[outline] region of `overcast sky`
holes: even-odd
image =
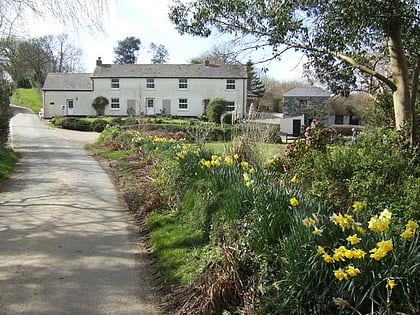
[[[179,35],[168,18],[168,6],[173,0],[153,0],[149,1],[137,0],[109,0],[109,11],[104,18],[104,33],[94,32],[96,33],[80,32],[76,39],[76,45],[82,49],[84,54],[83,60],[87,72],[93,71],[97,57],[102,57],[103,63],[112,63],[114,59],[113,49],[117,46],[117,41],[132,36],[140,39],[142,43],[138,63],[150,63],[151,56],[148,52],[150,43],[163,44],[169,52],[170,63],[187,63],[192,58],[197,57],[209,50],[216,43],[223,41],[223,37],[218,36],[205,39],[188,35]],[[272,62],[263,66],[269,69],[267,75],[281,81],[301,80],[302,65],[301,58],[292,51],[279,62]],[[32,36],[38,36],[65,32],[64,28],[59,25],[38,21],[36,27],[31,30]],[[252,61],[257,61],[257,55]]]

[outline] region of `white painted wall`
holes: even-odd
[[[91,91],[43,91],[43,98],[44,118],[50,118],[56,116],[64,116],[68,115],[69,110],[67,106],[67,100],[73,99],[73,115],[78,116],[93,115],[96,113],[94,109],[91,104],[93,99]]]
[[[107,105],[105,115],[127,115],[127,102],[130,100],[135,100],[136,108],[136,115],[142,112],[146,112],[147,99],[153,99],[155,106],[155,113],[160,114],[163,108],[163,100],[170,101],[170,111],[165,113],[180,116],[198,116],[203,114],[204,110],[203,100],[207,99],[212,99],[216,97],[220,97],[235,103],[235,106],[239,106],[242,114],[246,98],[246,79],[236,79],[236,90],[226,90],[226,79],[188,79],[188,89],[179,89],[179,82],[177,78],[154,78],[155,89],[146,89],[146,78],[120,78],[120,89],[111,89],[111,78],[94,78],[94,94],[93,99],[99,96],[103,96],[109,99],[116,98],[120,99],[120,110],[114,110]],[[188,109],[179,109],[179,99],[187,99]]]
[[[155,78],[155,89],[146,89],[146,78],[119,78],[119,89],[115,89],[111,88],[111,78],[93,78],[93,91],[44,91],[44,117],[49,118],[56,116],[62,116],[71,115],[66,105],[66,99],[73,99],[74,105],[72,115],[77,116],[93,115],[97,114],[92,105],[93,100],[99,96],[104,96],[109,100],[110,104],[105,107],[105,115],[110,116],[124,116],[128,115],[127,108],[127,104],[134,104],[135,114],[146,113],[146,105],[148,99],[154,99],[154,112],[158,114],[162,113],[164,100],[168,105],[170,102],[170,110],[164,113],[179,116],[201,116],[204,112],[204,100],[219,97],[235,103],[235,106],[240,108],[239,113],[244,116],[246,97],[246,79],[236,79],[236,90],[226,90],[227,79],[188,79],[188,89],[179,89],[179,82],[178,78]],[[187,99],[188,109],[179,109],[179,99]],[[115,109],[111,108],[111,99],[119,99],[119,109]]]

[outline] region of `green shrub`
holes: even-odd
[[[91,123],[88,121],[83,119],[71,117],[67,117],[60,119],[58,122],[59,126],[60,126],[65,129],[75,130],[84,131],[90,131],[91,129]]]
[[[101,132],[105,129],[108,124],[108,122],[106,120],[102,119],[96,119],[91,122],[90,130],[97,132]]]
[[[6,80],[0,78],[0,148],[4,146],[7,143],[9,134],[9,121],[11,117],[12,113],[9,105],[10,101],[9,100],[11,87],[10,83]]]
[[[211,122],[218,123],[219,125],[221,118],[222,114],[226,112],[227,106],[227,102],[225,99],[219,98],[213,98],[209,103],[207,107],[206,114],[206,115]]]

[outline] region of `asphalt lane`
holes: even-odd
[[[146,253],[136,242],[135,226],[125,205],[119,197],[111,180],[94,159],[88,156],[82,146],[85,141],[78,133],[62,133],[43,124],[36,115],[24,109],[19,109],[11,122],[11,143],[20,156],[15,173],[5,186],[0,188],[0,314],[142,314],[159,314],[149,277],[145,271]]]

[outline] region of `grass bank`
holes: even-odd
[[[16,163],[17,159],[16,153],[12,150],[8,148],[0,148],[0,184],[4,182],[9,176],[13,170],[14,167]]]
[[[27,89],[19,88],[21,89],[16,89],[13,95],[10,100],[12,104],[29,108],[36,113],[39,112],[42,107],[42,96],[40,91],[36,89]]]

